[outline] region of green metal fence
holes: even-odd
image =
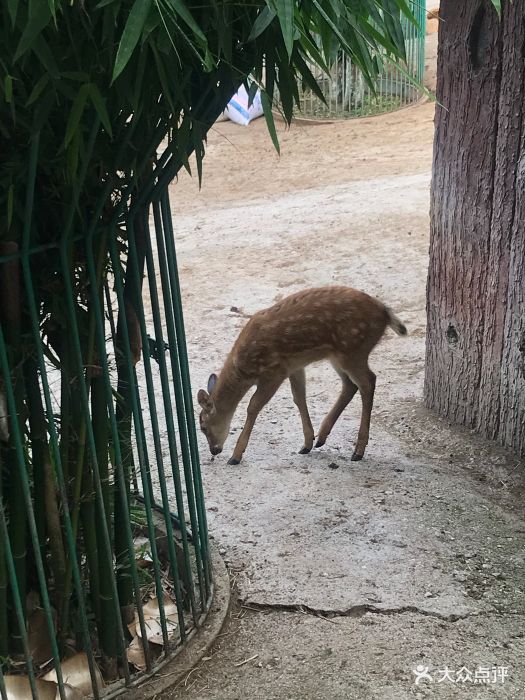
[[[324,73],[313,64],[308,66],[320,85],[326,100],[326,105],[305,85],[299,95],[301,116],[308,118],[347,118],[367,116],[395,110],[415,102],[421,97],[421,93],[414,81],[421,83],[424,75],[426,10],[425,4],[416,0],[409,0],[409,5],[415,19],[415,24],[403,17],[401,21],[405,41],[406,61],[402,67],[395,66],[385,60],[385,55],[377,54],[376,59],[383,67],[373,91],[365,82],[360,71],[349,56],[339,50],[328,63],[329,74]]]
[[[43,244],[33,203],[39,135],[32,144],[23,242],[0,242],[0,697],[73,697],[80,687],[97,698],[116,696],[167,660],[187,641],[207,613],[212,593],[208,539],[188,367],[174,237],[167,185],[180,165],[161,158],[158,174],[142,187],[142,197],[131,203],[124,198],[110,222],[100,227],[101,210],[93,212],[93,227],[82,238],[65,228],[60,239]]]

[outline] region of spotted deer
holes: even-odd
[[[314,433],[306,402],[305,366],[327,358],[341,378],[343,390],[320,426],[315,448],[324,445],[335,423],[358,390],[362,399],[361,421],[352,461],[362,460],[368,440],[376,377],[367,364],[369,355],[389,325],[398,335],[407,335],[406,327],[383,303],[360,291],[348,287],[334,286],[305,290],[291,295],[270,307],[253,315],[241,331],[225,361],[219,376],[212,374],[209,379],[207,390],[199,390],[197,398],[202,410],[199,417],[201,430],[205,434],[212,455],[219,454],[229,433],[231,422],[238,404],[252,386],[257,387],[249,402],[246,421],[228,464],[239,464],[245,451],[258,414],[273,396],[284,380],[289,379],[294,402],[300,413],[304,437],[301,454],[309,453],[314,445]]]

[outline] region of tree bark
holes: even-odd
[[[453,421],[467,425],[521,454],[525,453],[525,247],[523,186],[525,177],[524,134],[524,92],[525,0],[504,1],[500,20],[489,0],[442,0],[440,14],[436,124],[431,202],[431,238],[427,301],[428,322],[425,403]]]

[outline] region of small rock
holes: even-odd
[[[332,462],[327,466],[331,469],[338,469],[339,467],[338,463]]]
[[[426,598],[430,598],[434,597],[434,594],[432,592],[428,591],[424,593],[425,597]]]
[[[219,549],[219,553],[222,557],[223,556],[226,554],[226,549],[222,547],[220,548]]]

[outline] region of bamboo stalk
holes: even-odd
[[[99,615],[97,619],[97,624],[99,635],[99,641],[103,654],[103,665],[105,673],[108,677],[115,677],[117,673],[117,628],[114,610],[114,601],[112,593],[111,579],[114,575],[114,571],[109,569],[106,557],[101,557],[99,563]],[[111,528],[112,486],[110,481],[108,451],[109,435],[107,410],[104,380],[100,375],[92,378],[92,417],[93,431],[97,453],[97,459],[103,491],[104,510],[108,526],[108,530],[111,537]],[[100,551],[102,551],[103,528],[96,526],[96,534]],[[103,517],[99,508],[98,517]]]
[[[24,376],[27,394],[28,413],[31,441],[31,449],[33,472],[33,498],[35,518],[42,560],[46,562],[46,538],[47,534],[46,521],[45,482],[45,469],[44,465],[46,457],[47,447],[45,424],[45,420],[41,403],[37,372],[37,365],[34,359],[30,358],[24,362]],[[63,582],[63,571],[60,581]]]
[[[2,264],[0,272],[0,304],[2,325],[11,367],[11,376],[4,377],[4,382],[12,381],[16,406],[16,416],[10,416],[10,421],[17,420],[21,429],[23,424],[24,390],[20,359],[22,355],[21,348],[21,298],[19,262],[16,258]],[[27,520],[24,501],[20,497],[22,490],[22,475],[18,466],[12,429],[9,445],[5,452],[5,468],[8,476],[9,492],[6,496],[6,502],[9,506],[9,532],[18,588],[25,615],[25,604],[27,589]],[[12,620],[10,626],[14,653],[19,653],[23,651],[17,616],[11,603]],[[3,242],[0,246],[0,256],[18,253],[19,247],[16,242]]]
[[[97,529],[94,488],[91,470],[88,464],[83,472],[82,485],[82,500],[80,508],[80,515],[82,526],[82,533],[87,564],[89,572],[89,579],[91,602],[94,614],[97,621],[101,620],[100,599],[100,576],[99,559],[97,539]]]
[[[0,657],[4,658],[8,658],[8,644],[9,632],[7,608],[7,597],[8,577],[6,563],[5,543],[0,535]],[[0,511],[3,507],[3,489],[2,482],[3,478],[2,469],[2,449],[0,445]]]
[[[118,365],[118,378],[116,414],[124,475],[127,491],[126,496],[129,504],[131,478],[135,471],[132,447],[132,384],[135,380],[134,369],[125,362],[124,335],[124,323],[126,327],[132,353],[137,360],[137,350],[140,340],[140,330],[135,309],[141,303],[142,291],[140,284],[136,285],[134,276],[128,266],[124,287],[124,308],[120,308],[117,327],[116,350]],[[124,525],[125,521],[121,496],[115,488],[115,551],[117,559],[117,577],[120,603],[123,610],[124,620],[131,615],[129,611],[133,598],[133,593],[126,534]],[[136,245],[134,253],[136,255],[139,271],[139,279],[142,280],[145,263],[144,229],[141,216],[137,215],[134,220]]]
[[[38,366],[36,361],[32,358],[25,363],[25,375],[33,464],[35,514],[43,510],[44,523],[40,525],[49,538],[49,548],[51,555],[49,559],[49,565],[53,573],[54,583],[58,601],[62,600],[64,592],[66,564],[65,552],[60,519],[60,509],[53,468],[51,463],[47,435],[46,421],[38,379]],[[47,559],[45,542],[40,541],[43,561]],[[66,624],[66,620],[59,619],[59,625]]]

